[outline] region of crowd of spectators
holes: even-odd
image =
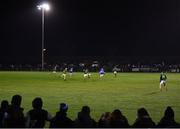
[[[65,103],[60,103],[59,109],[56,113],[54,117],[50,115],[50,114],[47,110],[43,109],[43,100],[39,97],[35,98],[32,102],[32,110],[28,111],[26,115],[24,115],[23,109],[21,106],[22,97],[19,95],[14,95],[11,100],[11,104],[8,103],[8,101],[4,100],[1,102],[0,113],[0,128],[6,128],[4,127],[11,128],[41,128],[45,127],[46,122],[49,121],[50,123],[50,128],[66,128],[66,127],[70,128],[74,127],[75,128],[92,128],[96,127],[103,128],[127,128],[131,127],[138,128],[153,128],[157,127],[162,128],[167,128],[180,127],[180,125],[175,121],[174,116],[175,115],[173,110],[172,107],[168,106],[165,110],[164,115],[160,121],[156,124],[151,118],[148,112],[145,108],[139,108],[137,111],[137,117],[134,123],[131,126],[128,122],[128,120],[119,109],[115,109],[115,110],[111,112],[107,112],[103,113],[99,120],[95,121],[90,115],[91,111],[89,106],[83,106],[80,112],[77,113],[77,117],[75,120],[71,120],[67,115],[68,109],[68,105]]]
[[[105,71],[108,72],[112,72],[113,68],[117,68],[119,72],[160,72],[164,71],[171,72],[180,72],[180,64],[174,63],[174,64],[172,63],[166,64],[162,62],[160,63],[148,63],[150,64],[143,63],[137,62],[139,63],[116,63],[110,62],[104,63],[95,61],[95,62],[71,63],[65,63],[49,64],[45,64],[44,66],[44,70],[47,71],[52,71],[56,66],[57,71],[63,71],[63,70],[65,67],[70,68],[74,68],[74,71],[77,72],[82,72],[84,68],[88,68],[90,71],[91,72],[96,72],[102,67],[104,67]],[[34,65],[30,64],[0,64],[0,70],[20,71],[41,71],[41,64]]]

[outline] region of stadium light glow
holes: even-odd
[[[42,3],[42,4],[37,6],[38,10],[41,10],[42,12],[42,43],[41,56],[42,56],[41,61],[41,66],[42,72],[44,69],[44,53],[46,50],[44,47],[44,27],[45,17],[44,19],[45,15],[45,11],[49,11],[50,9],[50,7],[48,3]]]
[[[50,8],[49,4],[45,3],[42,4],[37,6],[38,9],[41,10],[49,11],[50,9]]]

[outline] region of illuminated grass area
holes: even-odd
[[[83,73],[74,73],[73,77],[71,78],[68,77],[66,81],[61,78],[60,73],[55,74],[48,72],[0,72],[0,101],[4,99],[11,100],[11,97],[15,94],[19,94],[23,96],[22,107],[25,107],[24,114],[31,108],[31,103],[34,98],[39,96],[43,98],[44,104],[44,109],[47,109],[53,116],[58,109],[59,102],[66,102],[69,106],[68,116],[72,119],[75,119],[78,113],[83,105],[89,105],[91,109],[91,113],[92,117],[98,120],[102,113],[108,111],[110,112],[117,108],[121,110],[128,119],[129,123],[132,124],[136,117],[136,112],[139,107],[146,107],[153,120],[157,123],[163,115],[165,109],[168,105],[172,106],[175,111],[175,119],[180,123],[180,74],[167,73],[168,81],[168,91],[159,92],[159,74],[155,73],[119,73],[116,79],[112,73],[107,73],[104,78],[100,79],[97,73],[92,73],[92,78],[85,80],[83,78]]]

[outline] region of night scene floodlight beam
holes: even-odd
[[[45,3],[42,4],[37,6],[38,9],[42,11],[42,52],[41,50],[42,54],[42,56],[41,60],[42,58],[41,63],[42,63],[41,66],[42,72],[44,69],[44,53],[46,49],[44,47],[44,20],[45,22],[44,18],[45,14],[44,16],[45,12],[45,11],[49,11],[50,9],[50,8],[49,4]]]
[[[37,7],[39,10],[43,10],[44,8],[45,11],[49,11],[50,9],[50,8],[49,4],[45,3],[42,4],[37,6]]]

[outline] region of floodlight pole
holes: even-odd
[[[41,64],[42,62],[41,67],[42,72],[44,69],[44,53],[46,49],[44,47],[44,41],[45,43],[44,36],[45,38],[44,34],[44,30],[45,26],[44,28],[45,24],[44,26],[45,18],[44,19],[45,15],[45,11],[48,11],[50,8],[48,4],[47,3],[43,3],[43,4],[37,6],[38,9],[42,11],[42,44],[41,57],[42,55],[41,60]]]
[[[41,69],[43,72],[44,68],[44,49],[45,51],[44,46],[44,14],[45,10],[46,9],[42,8],[42,62]]]

